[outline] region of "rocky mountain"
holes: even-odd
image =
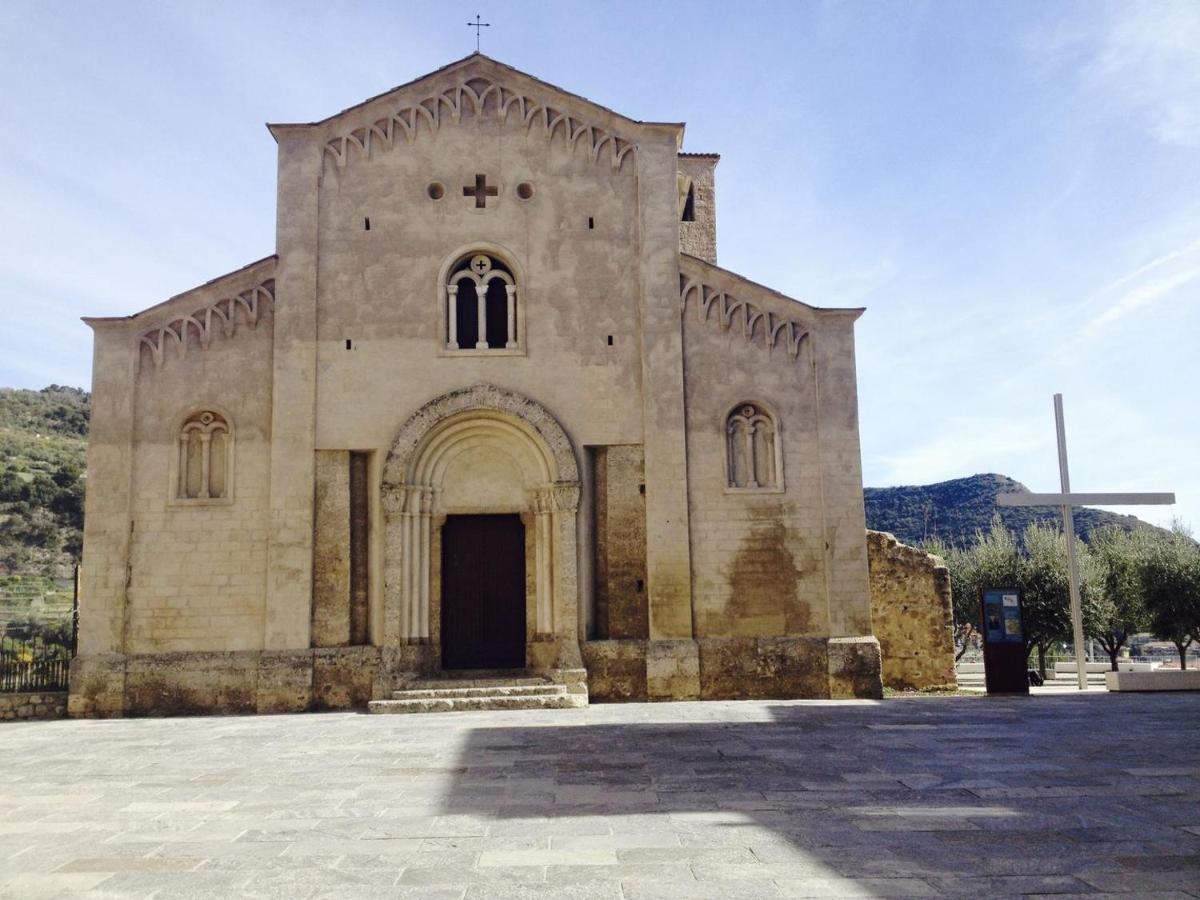
[[[950,545],[963,546],[972,543],[977,530],[987,530],[997,512],[1006,526],[1019,534],[1032,521],[1062,522],[1057,508],[997,508],[995,500],[997,494],[1028,490],[1024,485],[1004,475],[988,473],[927,485],[864,489],[868,528],[892,533],[904,543],[915,544],[936,536]],[[1101,525],[1116,524],[1128,530],[1145,523],[1133,516],[1076,506],[1073,511],[1076,534],[1084,538]]]

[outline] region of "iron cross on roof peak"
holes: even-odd
[[[480,33],[482,27],[490,27],[490,23],[481,23],[481,17],[478,13],[475,21],[466,23],[468,27],[472,27],[476,29],[477,44],[476,53],[480,52]]]

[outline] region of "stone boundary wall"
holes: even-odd
[[[954,662],[952,597],[949,573],[941,559],[916,548],[901,543],[890,533],[867,530],[867,539],[872,625],[881,648],[883,684],[897,690],[954,687],[957,683]]]
[[[48,692],[10,693],[0,693],[0,720],[8,721],[15,720],[45,719],[64,718],[67,714],[67,706],[68,696],[67,692]]]

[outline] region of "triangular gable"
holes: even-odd
[[[447,124],[458,124],[468,117],[495,115],[502,121],[541,133],[549,141],[559,140],[573,152],[586,152],[593,162],[608,164],[615,173],[636,155],[638,130],[648,126],[663,125],[676,129],[681,140],[683,125],[676,123],[647,123],[636,121],[483,55],[476,53],[321,121],[300,127],[320,129],[327,134],[323,148],[323,161],[340,169],[356,160],[370,160],[374,154],[416,141],[422,133],[435,133]],[[271,125],[272,132],[297,126]]]

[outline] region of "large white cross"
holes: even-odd
[[[1070,602],[1079,689],[1087,689],[1083,626],[1074,538],[1072,506],[1099,505],[1169,505],[1175,503],[1175,493],[1072,493],[1070,489],[1063,410],[1062,394],[1054,394],[1054,400],[1059,464],[1062,492],[1058,494],[1037,494],[1026,492],[998,494],[996,500],[997,507],[1061,506],[1067,547]]]

